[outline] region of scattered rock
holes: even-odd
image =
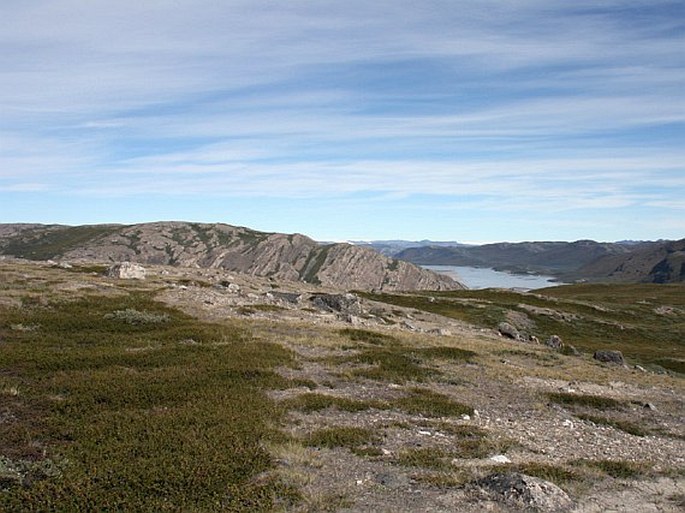
[[[359,298],[353,294],[330,294],[320,293],[311,296],[310,301],[315,307],[325,311],[352,314],[356,314],[361,313],[362,309]]]
[[[511,463],[511,461],[507,456],[503,455],[496,455],[489,458],[492,461],[496,463],[505,464]]]
[[[297,293],[285,292],[281,292],[273,291],[271,293],[275,299],[288,303],[296,305],[299,304],[303,294]]]
[[[500,322],[497,328],[498,331],[502,336],[516,340],[520,340],[521,336],[519,330],[511,324],[507,322]]]
[[[348,315],[344,316],[344,321],[352,325],[357,326],[361,325],[363,324],[363,320],[359,317],[354,315]]]
[[[538,478],[518,473],[495,473],[476,482],[477,486],[492,499],[516,510],[543,512],[563,512],[571,509],[573,502],[565,491],[552,483]]]
[[[138,279],[140,280],[145,279],[146,271],[144,267],[138,264],[130,262],[121,262],[110,267],[107,272],[107,277],[122,279]]]
[[[616,364],[621,365],[625,365],[625,361],[623,356],[620,351],[612,350],[599,350],[594,353],[593,358],[598,361],[608,363]]]
[[[552,335],[545,341],[545,345],[550,348],[554,350],[560,350],[562,349],[564,345],[562,339],[557,335]]]
[[[409,485],[409,478],[406,474],[398,473],[383,472],[375,475],[375,482],[385,487],[393,489],[397,489],[405,487]]]
[[[415,325],[410,322],[406,320],[405,320],[401,322],[402,327],[403,327],[409,330],[414,331],[419,331],[419,330]]]

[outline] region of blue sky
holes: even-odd
[[[422,239],[470,241],[685,238],[685,5],[683,1],[426,0],[422,1],[178,0],[3,0],[0,4],[0,222],[86,223],[179,220],[232,223],[267,231],[300,232],[321,240],[374,239]]]

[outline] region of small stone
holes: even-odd
[[[552,335],[545,341],[545,345],[550,348],[554,350],[561,350],[564,344],[563,343],[562,338],[557,335]]]
[[[461,417],[462,420],[468,421],[472,418],[467,414],[463,414]]]
[[[412,331],[418,331],[417,327],[413,324],[408,321],[405,320],[401,322],[403,327]]]
[[[647,409],[652,411],[656,411],[657,407],[653,404],[648,402],[643,405],[644,410],[645,409]]]
[[[492,461],[496,463],[505,464],[511,463],[511,461],[507,456],[503,455],[496,455],[489,458]]]

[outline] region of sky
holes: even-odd
[[[595,239],[604,241],[685,238],[685,2],[654,0],[390,0],[117,0],[1,0],[0,5],[0,221],[72,224],[127,223],[167,220],[228,223],[271,232],[303,233],[319,240],[425,239],[470,242]]]

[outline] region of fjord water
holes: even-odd
[[[559,285],[564,284],[559,282],[554,282],[554,277],[530,274],[515,274],[504,271],[499,271],[489,268],[481,268],[462,266],[436,265],[424,265],[423,267],[438,273],[447,275],[459,281],[471,289],[496,288],[519,289],[530,290]]]

